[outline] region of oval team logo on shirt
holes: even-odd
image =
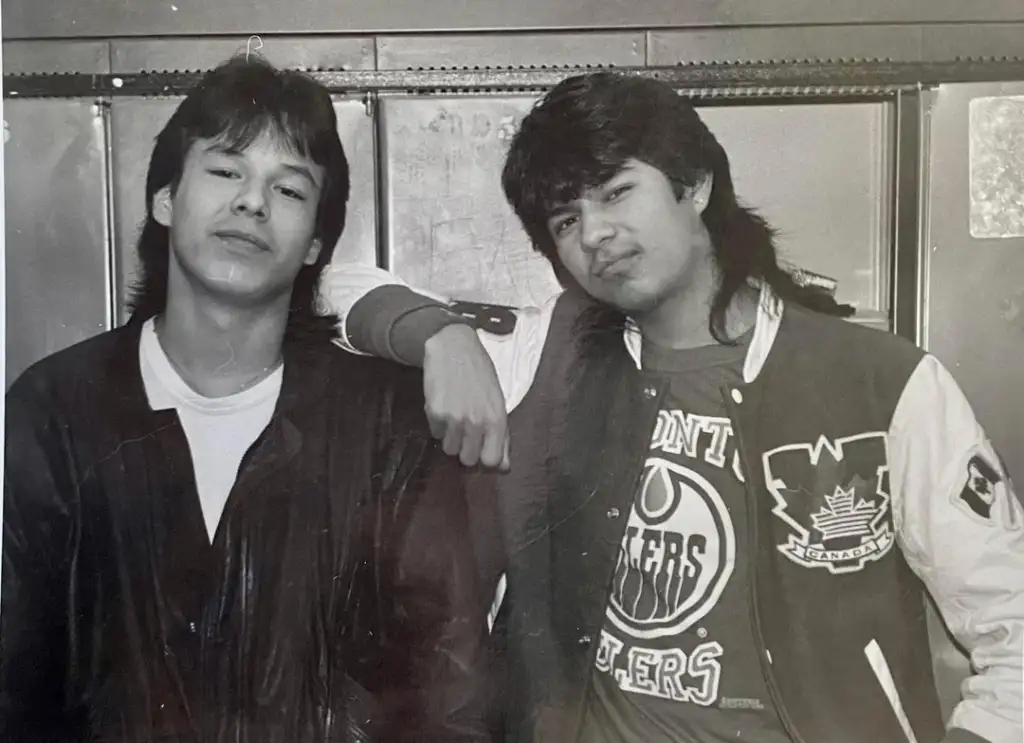
[[[731,575],[735,564],[735,538],[733,524],[720,494],[707,480],[691,470],[666,460],[654,457],[647,459],[639,496],[634,506],[621,544],[612,584],[608,616],[619,629],[635,638],[654,638],[677,634],[686,630],[702,619],[716,603]]]

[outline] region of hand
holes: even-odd
[[[465,324],[446,325],[425,343],[423,367],[427,418],[434,437],[443,440],[443,450],[450,455],[458,455],[463,465],[472,466],[478,464],[507,471],[510,466],[509,439],[505,401],[494,366],[473,329]]]

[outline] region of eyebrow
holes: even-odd
[[[573,203],[563,203],[552,208],[548,213],[547,219],[551,220],[579,210],[571,204]]]
[[[310,169],[303,165],[291,163],[283,163],[282,167],[287,170],[305,178],[311,182],[315,187],[320,187],[320,184],[314,176]]]

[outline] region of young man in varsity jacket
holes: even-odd
[[[205,75],[157,137],[146,181],[147,218],[138,244],[142,271],[129,323],[42,360],[18,379],[7,394],[0,672],[0,740],[23,743],[101,741],[108,743],[365,743],[485,741],[480,670],[488,605],[475,580],[459,467],[429,435],[418,372],[389,361],[355,357],[332,345],[337,319],[317,313],[317,287],[344,226],[350,176],[329,92],[311,79],[249,57],[232,60]]]
[[[370,270],[334,276],[332,295],[347,318],[347,340],[360,350],[426,366],[428,401],[447,452],[494,466],[503,459],[501,425],[485,436],[486,422],[501,419],[490,355],[510,414],[512,472],[488,476],[475,504],[475,538],[484,577],[507,576],[497,630],[507,657],[507,741],[814,743],[1020,743],[1024,677],[1024,517],[1007,471],[955,382],[937,360],[900,338],[836,319],[841,309],[779,268],[769,226],[737,202],[725,152],[688,102],[661,82],[600,73],[565,80],[528,114],[510,147],[503,174],[504,191],[535,247],[549,259],[567,290],[546,307],[517,312],[504,336],[459,325],[454,313]],[[974,664],[960,701],[944,728],[934,683],[925,620],[926,591]]]

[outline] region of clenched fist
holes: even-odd
[[[494,366],[473,329],[467,325],[457,324],[444,327],[426,342],[423,362],[426,411],[433,436],[443,441],[443,450],[450,455],[457,455],[465,466],[482,465],[507,471],[510,466],[510,449],[505,400]]]

